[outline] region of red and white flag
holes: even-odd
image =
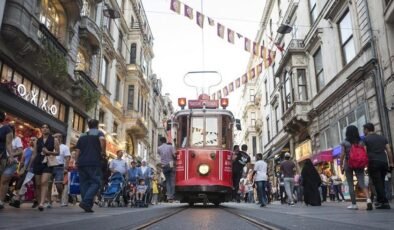
[[[228,37],[227,35],[228,39],[228,42],[234,44],[234,31],[230,29],[227,29],[227,33]]]
[[[192,20],[194,15],[193,14],[193,9],[187,5],[185,3],[184,8],[184,15],[190,19]]]
[[[223,40],[224,36],[225,27],[219,23],[217,23],[217,32],[218,36],[222,38]]]
[[[232,81],[228,86],[229,92],[233,92],[234,90],[234,84]]]
[[[260,54],[258,54],[259,52],[259,48],[257,47],[259,47],[257,43],[255,42],[253,42],[253,54],[257,56]]]
[[[202,29],[204,25],[204,18],[205,16],[199,12],[197,10],[196,17],[196,21],[197,25],[199,25]]]
[[[260,56],[263,60],[265,56],[264,57],[265,52],[265,48],[263,44],[260,48]]]
[[[249,77],[250,79],[254,79],[256,75],[255,74],[255,68],[252,68],[249,72]]]
[[[223,89],[223,93],[224,97],[227,97],[228,95],[228,90],[226,85]]]
[[[248,81],[247,73],[246,75],[245,73],[242,77],[242,84],[246,84]]]
[[[235,81],[235,87],[238,88],[240,87],[240,78],[237,78]]]
[[[259,76],[262,72],[262,70],[263,66],[261,62],[258,66],[257,64],[257,76]]]
[[[171,0],[171,4],[170,9],[175,12],[179,14],[180,14],[181,5],[180,1],[176,0]]]
[[[251,50],[251,46],[250,48],[251,44],[251,40],[247,38],[244,39],[245,43],[245,47],[244,45],[245,52],[246,51],[250,52]]]
[[[210,26],[214,26],[215,24],[214,20],[212,18],[208,17],[208,22]]]

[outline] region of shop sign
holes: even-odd
[[[47,99],[42,97],[40,102],[39,99],[39,90],[35,89],[33,89],[30,91],[28,91],[25,85],[21,83],[17,85],[17,91],[19,96],[23,98],[23,99],[40,108],[53,116],[57,116],[58,110],[57,106],[53,104],[49,104]]]
[[[305,159],[310,156],[311,156],[312,152],[311,149],[311,140],[307,140],[296,147],[295,151],[296,155],[296,160],[299,161]]]

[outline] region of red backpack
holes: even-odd
[[[349,154],[348,164],[349,168],[354,169],[364,169],[368,164],[368,157],[365,149],[364,146],[363,146],[359,144],[352,144],[350,149]]]

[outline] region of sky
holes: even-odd
[[[177,98],[182,97],[189,99],[195,99],[197,94],[195,89],[186,86],[183,82],[183,76],[190,71],[218,71],[222,76],[222,83],[211,91],[210,95],[245,73],[250,54],[244,50],[244,40],[235,37],[235,45],[227,42],[227,31],[223,39],[217,36],[217,22],[253,40],[255,39],[259,26],[265,1],[263,0],[181,0],[182,3],[186,4],[194,9],[194,16],[193,21],[184,16],[183,6],[180,15],[170,10],[171,0],[142,0],[154,38],[154,44],[153,49],[155,56],[152,63],[153,72],[162,79],[163,85],[162,94],[169,93],[175,108],[177,108]],[[207,18],[202,29],[196,24],[196,10],[215,20],[215,26],[209,26]],[[229,96],[230,104],[229,109],[234,111],[240,96],[240,88]],[[217,76],[195,76],[193,78],[203,79],[204,83],[213,83],[218,80]],[[201,3],[204,8],[201,10]]]

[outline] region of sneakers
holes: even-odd
[[[289,205],[293,207],[295,206],[295,203],[293,202],[292,201]]]
[[[353,204],[349,206],[348,205],[347,209],[352,210],[358,210],[358,206],[355,204]]]
[[[39,207],[37,206],[39,205],[37,201],[34,201],[32,207],[33,208]]]
[[[68,207],[68,204],[63,203],[62,202],[61,207]]]
[[[389,204],[390,203],[386,203],[382,204],[379,204],[375,206],[375,209],[391,209],[391,208]]]
[[[51,209],[49,208],[53,208],[52,207],[51,203],[47,203],[46,206],[46,208]]]
[[[81,202],[79,205],[79,207],[83,209],[85,212],[89,213],[93,213],[94,211],[89,207],[87,207],[89,206]]]
[[[369,202],[367,204],[367,209],[365,210],[371,211],[373,209],[372,204],[373,203]]]
[[[9,205],[16,208],[20,208],[20,201],[18,200],[13,200],[13,201],[9,203]]]

